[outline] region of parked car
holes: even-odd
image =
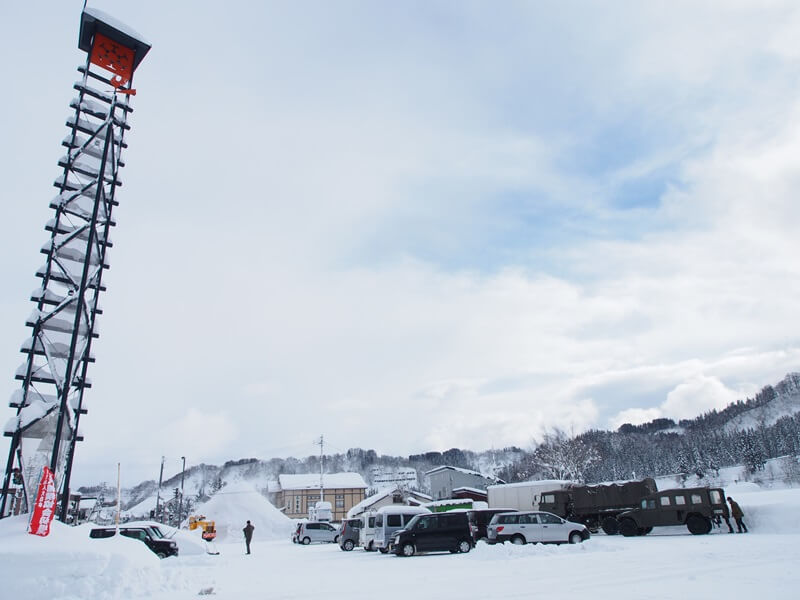
[[[342,550],[347,551],[352,551],[354,547],[358,546],[360,542],[360,535],[362,520],[358,518],[346,519],[342,522],[339,532],[339,545]]]
[[[474,509],[467,511],[467,515],[470,527],[473,542],[488,539],[487,527],[493,516],[500,513],[509,512],[517,512],[516,509],[500,508],[490,508],[488,509]]]
[[[359,539],[360,545],[365,551],[374,551],[374,531],[376,514],[375,511],[370,511],[361,515],[361,526]]]
[[[397,531],[393,536],[389,549],[397,555],[408,557],[421,552],[448,551],[452,553],[468,553],[474,545],[471,532],[467,512],[451,511],[444,513],[438,513],[425,515],[421,514],[414,517],[405,528]]]
[[[389,546],[393,534],[397,531],[403,528],[418,514],[431,514],[428,509],[421,507],[391,505],[382,507],[377,511],[375,519],[374,536],[373,546],[384,554],[389,552]]]
[[[531,512],[507,513],[498,514],[493,517],[487,529],[489,543],[495,543],[509,541],[516,544],[535,543],[579,543],[589,539],[590,533],[585,525],[567,521],[551,513],[538,511]]]
[[[173,540],[168,539],[163,536],[159,537],[156,532],[149,527],[145,526],[121,526],[118,531],[121,535],[142,541],[147,547],[162,559],[171,556],[178,556],[179,551],[177,543]],[[116,531],[115,527],[97,527],[90,530],[90,538],[100,539],[113,537]]]
[[[311,521],[304,521],[299,524],[296,532],[298,543],[305,545],[312,543],[337,543],[339,539],[339,533],[337,528],[327,522]]]
[[[641,500],[639,507],[619,515],[619,532],[628,537],[647,534],[656,526],[666,526],[685,525],[692,534],[699,535],[710,533],[712,526],[712,520],[729,517],[729,510],[725,502],[725,491],[720,488],[697,487],[665,490],[647,496]]]

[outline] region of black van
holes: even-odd
[[[412,556],[417,552],[449,551],[453,553],[467,553],[474,546],[466,512],[450,512],[418,515],[407,524],[406,528],[395,533],[391,543],[391,549],[397,556]]]
[[[118,528],[121,535],[139,540],[146,544],[150,550],[163,559],[169,556],[178,556],[178,547],[175,541],[161,537],[158,537],[156,532],[145,526],[137,527],[122,527]],[[101,528],[93,528],[90,532],[90,538],[109,538],[115,535],[115,527],[103,527]]]
[[[487,526],[494,515],[499,513],[516,512],[516,509],[489,508],[487,509],[476,509],[468,510],[467,515],[474,544],[481,539],[485,540],[488,539]]]

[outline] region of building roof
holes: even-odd
[[[470,475],[481,477],[487,480],[492,481],[503,482],[496,477],[491,475],[485,475],[479,472],[462,468],[450,466],[440,466],[426,472],[425,475],[429,475],[440,472],[446,470],[451,470]]]
[[[467,492],[477,494],[479,494],[483,496],[487,496],[487,491],[482,489],[465,486],[460,486],[462,487],[453,488],[452,493],[463,492]]]
[[[348,518],[353,518],[367,511],[372,506],[387,497],[400,491],[398,486],[382,488],[377,493],[367,497],[349,510],[347,514]],[[413,500],[419,503],[431,501],[432,497],[426,494],[414,490],[410,490],[404,493],[408,496],[406,501]]]
[[[327,473],[323,475],[323,487],[326,489],[341,489],[345,488],[358,489],[365,489],[368,487],[361,475],[357,473],[347,472],[343,473]],[[277,479],[281,490],[293,490],[316,489],[320,489],[320,474],[280,474]]]

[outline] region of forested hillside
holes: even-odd
[[[676,422],[663,418],[639,425],[624,424],[616,431],[591,430],[573,437],[560,430],[553,430],[545,434],[528,449],[514,447],[478,452],[453,448],[444,452],[428,452],[406,456],[378,455],[374,450],[357,448],[323,457],[325,472],[351,471],[360,473],[371,487],[375,473],[389,473],[398,468],[413,468],[417,473],[416,488],[426,491],[425,472],[437,466],[448,465],[474,470],[512,482],[535,478],[573,479],[589,483],[663,475],[694,476],[711,480],[721,467],[743,464],[752,478],[758,478],[769,458],[800,455],[800,374],[792,373],[775,386],[767,386],[752,398],[738,401],[719,411],[711,411],[693,419]],[[234,478],[253,480],[263,490],[281,474],[320,472],[320,456],[313,455],[303,458],[248,458],[229,461],[221,466],[201,464],[188,469],[185,475],[197,500],[203,500]],[[123,501],[132,506],[155,491],[156,482],[148,481],[124,492]],[[784,473],[800,482],[800,472],[795,461],[788,461]],[[114,490],[97,487],[81,488],[81,492],[115,496]],[[163,488],[171,490],[179,485],[180,474],[164,481]]]

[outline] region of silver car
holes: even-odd
[[[587,528],[582,524],[567,521],[551,513],[537,511],[529,512],[500,513],[494,516],[487,527],[488,543],[500,543],[509,541],[515,544],[538,543],[579,543],[589,539],[590,534]]]
[[[339,530],[328,522],[310,521],[300,523],[296,532],[297,542],[306,545],[313,543],[337,543],[339,536]]]

